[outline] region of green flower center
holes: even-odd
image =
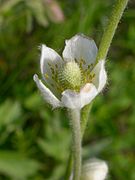
[[[87,83],[91,83],[95,75],[91,72],[93,68],[93,64],[87,65],[86,64],[84,60],[80,60],[80,62],[77,62],[76,60],[74,61],[66,62],[61,69],[58,69],[57,65],[48,64],[50,68],[51,72],[51,77],[47,74],[45,74],[45,78],[48,79],[50,78],[51,79],[55,82],[55,87],[54,86],[54,84],[51,84],[51,86],[55,88],[56,88],[60,93],[67,89],[70,89],[79,92],[81,87]],[[84,65],[85,67],[85,68],[83,67]]]
[[[81,70],[77,63],[73,61],[69,62],[67,62],[64,66],[62,70],[60,72],[58,76],[60,83],[64,89],[68,89],[77,90],[75,91],[79,90],[82,84],[82,75]]]

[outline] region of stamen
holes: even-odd
[[[44,75],[47,80],[49,77],[47,73],[44,74],[46,75]]]

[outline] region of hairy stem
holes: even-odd
[[[83,137],[87,124],[89,118],[89,114],[92,106],[92,104],[89,104],[85,106],[81,111],[81,136],[83,140]],[[73,163],[73,156],[72,151],[70,151],[69,158],[68,157],[68,162],[65,175],[65,180],[69,180],[69,177],[70,179]]]
[[[128,2],[128,0],[116,0],[116,2],[112,11],[112,13],[109,20],[104,32],[104,34],[103,34],[99,48],[99,49],[96,61],[97,62],[102,59],[106,59],[107,54],[111,43],[117,27],[123,13],[126,6]]]
[[[73,180],[80,180],[81,172],[81,153],[82,155],[81,150],[81,134],[80,119],[80,110],[76,109],[72,110],[70,110],[70,117],[71,121],[70,121],[72,132],[72,136],[73,142],[72,146],[73,160],[74,160],[73,165]]]

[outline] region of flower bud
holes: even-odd
[[[84,164],[82,168],[81,180],[104,180],[106,178],[108,171],[108,167],[105,161],[94,158],[95,159],[91,159]]]

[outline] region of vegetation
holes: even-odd
[[[56,13],[52,10],[52,4],[47,4],[46,0],[40,0],[36,3],[32,1],[22,0],[0,0],[0,179],[5,180],[41,180],[45,179],[50,180],[60,180],[64,175],[69,154],[71,139],[71,133],[69,127],[69,121],[65,110],[52,110],[43,100],[39,94],[35,84],[32,78],[35,73],[40,72],[39,68],[39,46],[44,43],[53,48],[58,52],[61,53],[64,46],[64,41],[79,32],[81,32],[93,38],[99,46],[99,44],[104,28],[114,2],[110,0],[86,0],[82,1],[76,0],[61,0],[53,2],[61,17],[57,19]],[[83,160],[93,157],[97,157],[108,161],[110,171],[108,179],[119,180],[135,179],[135,156],[134,152],[135,142],[134,138],[135,126],[135,63],[134,59],[135,55],[135,25],[134,21],[135,15],[135,2],[131,1],[126,10],[120,24],[112,44],[108,57],[107,69],[109,78],[108,83],[102,94],[96,98],[92,108],[90,118],[84,138],[83,147]]]

